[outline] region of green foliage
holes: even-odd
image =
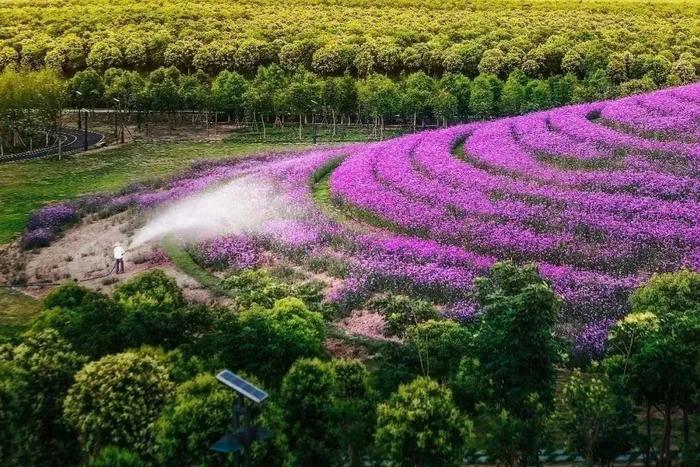
[[[632,313],[615,325],[610,332],[610,355],[604,363],[610,379],[648,408],[655,406],[663,415],[663,425],[659,451],[662,465],[671,460],[672,413],[679,408],[686,414],[694,408],[697,402],[694,397],[700,387],[700,375],[696,369],[700,351],[700,298],[697,287],[700,282],[700,274],[685,270],[673,273],[655,275],[631,296]],[[688,436],[689,430],[688,421],[684,418],[684,445],[692,451]],[[651,447],[652,441],[648,431],[646,445]],[[647,410],[647,424],[651,423],[649,410]]]
[[[532,394],[538,394],[541,401],[548,405],[552,403],[554,384],[554,364],[558,358],[553,337],[553,328],[561,300],[546,281],[539,276],[536,266],[531,265],[520,268],[510,262],[501,262],[494,265],[490,277],[479,278],[476,283],[476,299],[485,312],[476,344],[482,368],[494,386],[494,392],[507,408],[515,413],[523,410],[527,411],[526,404]]]
[[[184,305],[184,299],[182,293],[174,279],[166,275],[162,270],[155,269],[136,276],[118,286],[114,293],[114,299],[123,306],[127,312],[132,313],[136,312],[145,314],[152,313],[167,313]]]
[[[29,445],[33,440],[27,421],[33,417],[31,402],[27,395],[30,387],[29,374],[11,362],[0,360],[0,462],[6,465],[21,465],[27,462],[27,458],[30,456]]]
[[[286,465],[295,466],[326,466],[336,457],[335,453],[339,445],[339,436],[338,427],[334,425],[335,418],[334,409],[334,394],[336,390],[336,378],[331,367],[317,359],[309,360],[298,360],[291,368],[282,383],[281,402],[284,412],[284,420],[288,437],[288,449]]]
[[[276,386],[282,376],[298,358],[318,356],[322,354],[322,346],[326,327],[320,314],[309,310],[298,298],[286,298],[276,301],[272,308],[253,307],[240,313],[236,324],[231,329],[231,334],[222,334],[221,358],[225,364],[233,368],[242,369],[256,375],[268,384]]]
[[[110,446],[103,449],[100,452],[95,458],[90,460],[86,465],[88,467],[146,467],[147,465],[138,455],[131,451],[124,449]]]
[[[172,387],[167,368],[153,357],[132,352],[126,352],[107,356],[82,368],[75,377],[75,382],[69,391],[64,403],[64,416],[78,432],[83,449],[86,454],[94,454],[108,446],[116,446],[132,450],[145,458],[150,458],[155,454],[154,431],[153,425],[164,405],[166,398]]]
[[[397,392],[386,402],[378,406],[377,430],[375,436],[375,441],[378,449],[385,454],[390,461],[400,465],[431,466],[456,466],[461,464],[471,430],[471,426],[454,405],[451,391],[428,378],[421,377],[406,385],[400,386]]]
[[[44,300],[43,305],[46,311],[37,317],[32,325],[32,329],[37,330],[52,328],[58,331],[64,339],[68,341],[76,351],[93,359],[98,358],[107,354],[117,352],[123,349],[123,337],[121,331],[121,324],[125,316],[122,307],[113,300],[108,297],[72,283],[68,283],[53,290]]]
[[[686,269],[678,272],[654,275],[646,284],[635,291],[630,300],[633,311],[652,313],[660,319],[663,325],[673,326],[677,320],[700,313],[700,274]]]
[[[606,381],[595,376],[586,379],[579,371],[575,371],[564,388],[556,417],[557,422],[566,436],[569,447],[585,457],[587,466],[610,463],[619,455],[626,452],[634,446],[637,434],[636,418],[633,405],[628,398],[616,396]]]
[[[475,342],[479,365],[470,369],[478,368],[482,376],[490,383],[491,412],[499,407],[505,410],[510,418],[517,419],[513,422],[520,430],[517,439],[519,457],[529,463],[538,455],[538,450],[542,442],[544,416],[552,409],[555,384],[554,365],[558,359],[553,332],[555,320],[561,301],[546,281],[539,276],[536,266],[530,265],[521,268],[510,262],[501,262],[493,266],[490,277],[476,279],[476,300],[485,312]]]
[[[168,345],[174,347],[181,340],[182,324],[188,322],[188,313],[182,293],[175,280],[165,274],[162,270],[155,269],[135,276],[116,288],[113,295],[114,300],[125,309],[125,318],[122,325],[122,332],[130,345],[137,346],[143,343]]]
[[[292,283],[286,280],[282,280],[272,276],[269,270],[264,269],[248,269],[229,276],[223,280],[221,285],[236,301],[241,307],[249,307],[253,305],[258,305],[269,308],[278,300],[291,296],[301,299],[311,310],[319,312],[323,311],[323,284],[312,281],[297,281]]]
[[[235,396],[233,392],[221,384],[211,375],[201,374],[177,387],[173,401],[164,410],[156,424],[156,442],[158,451],[157,455],[160,464],[167,466],[192,465],[215,465],[220,454],[209,451],[209,446],[230,430]]]
[[[344,360],[334,360],[331,365],[335,375],[336,385],[335,415],[340,435],[340,443],[349,454],[349,464],[353,467],[363,465],[363,455],[366,449],[371,443],[376,421],[376,403],[377,395],[370,385],[368,370],[359,360]]]
[[[408,341],[413,349],[418,353],[423,371],[424,376],[429,376],[443,382],[449,382],[457,372],[462,357],[473,352],[474,332],[468,328],[464,327],[453,321],[440,321],[431,320],[409,327],[407,333]]]
[[[255,304],[265,307],[271,307],[275,301],[290,295],[290,289],[286,284],[276,281],[271,277],[268,270],[264,269],[248,269],[236,274],[229,276],[221,282],[222,287],[227,290],[239,305],[243,307],[249,307]]]
[[[423,300],[402,295],[390,294],[372,300],[369,306],[384,316],[386,322],[384,332],[386,336],[404,336],[409,327],[432,319],[439,319],[439,315],[437,311],[431,303]]]
[[[69,388],[73,383],[75,374],[85,362],[85,358],[74,352],[70,345],[54,330],[48,329],[40,332],[30,332],[24,335],[21,343],[14,348],[5,358],[20,371],[26,375],[26,389],[21,395],[29,404],[21,413],[25,417],[22,421],[30,445],[20,444],[13,446],[17,451],[10,455],[19,457],[25,463],[35,465],[61,465],[76,462],[78,453],[74,431],[66,424],[62,416],[63,402]],[[12,377],[21,376],[17,371]],[[22,384],[20,380],[15,384]]]

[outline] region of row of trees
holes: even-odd
[[[20,148],[27,150],[47,144],[55,139],[54,129],[59,122],[59,116],[64,94],[65,83],[54,73],[46,71],[23,74],[8,70],[0,74],[0,158],[4,155],[5,151]]]
[[[699,25],[697,5],[653,1],[653,5],[608,0],[597,2],[556,2],[539,0],[529,3],[488,0],[477,4],[464,0],[445,5],[435,0],[428,2],[403,1],[397,4],[384,0],[369,7],[356,1],[336,4],[271,1],[264,4],[249,0],[238,2],[234,8],[218,0],[209,0],[188,6],[185,14],[176,0],[149,2],[147,6],[105,0],[71,3],[49,2],[39,9],[28,0],[17,0],[1,8],[3,32],[0,44],[0,68],[13,64],[33,69],[47,67],[69,76],[88,67],[103,71],[114,66],[148,72],[162,66],[177,66],[182,72],[235,70],[252,76],[260,66],[276,63],[291,73],[300,66],[324,76],[338,76],[347,72],[363,77],[376,72],[396,77],[401,72],[423,71],[435,77],[443,72],[462,73],[473,79],[479,74],[496,73],[503,79],[515,69],[523,69],[532,78],[544,78],[568,72],[584,77],[613,64],[626,54],[641,62],[650,57],[673,66],[685,52],[697,53]]]
[[[558,392],[555,367],[562,362],[561,346],[552,333],[561,300],[531,265],[521,268],[502,262],[476,284],[476,299],[484,313],[478,321],[465,325],[416,312],[419,302],[391,299],[393,314],[412,317],[393,321],[403,343],[385,342],[374,356],[372,370],[359,361],[325,358],[323,314],[309,308],[330,312],[308,286],[294,289],[309,300],[310,308],[297,298],[274,299],[292,288],[251,270],[228,280],[245,297],[271,306],[252,305],[235,310],[187,306],[174,281],[157,270],[125,282],[109,297],[70,284],[59,288],[46,298],[43,313],[17,344],[0,347],[0,458],[5,465],[70,465],[86,459],[91,465],[221,465],[224,460],[207,447],[229,428],[233,395],[210,376],[215,370],[227,366],[271,390],[272,398],[253,413],[256,422],[275,431],[274,439],[254,449],[255,465],[364,465],[366,460],[387,460],[398,465],[431,466],[459,466],[468,448],[481,450],[503,465],[537,465],[541,449],[550,446],[552,433],[585,458],[587,465],[605,464],[637,445],[656,452],[659,466],[676,465],[671,448],[680,448],[684,466],[696,465],[698,444],[690,422],[700,406],[700,274],[687,271],[656,276],[632,296],[632,313],[611,327],[607,357],[572,374]],[[672,441],[672,424],[680,411],[683,427],[680,445]],[[641,434],[636,425],[640,406],[645,408],[647,428]],[[654,433],[649,424],[658,412],[664,421],[659,435]]]
[[[393,78],[375,73],[360,80],[348,74],[336,77],[321,77],[301,67],[289,74],[276,64],[260,68],[251,79],[233,71],[223,71],[211,78],[206,73],[182,74],[176,67],[160,68],[146,75],[133,71],[111,68],[101,74],[93,70],[80,71],[66,82],[50,71],[19,72],[9,69],[0,74],[0,150],[22,151],[54,140],[62,107],[83,108],[108,107],[135,114],[139,126],[148,112],[167,114],[170,123],[178,111],[187,110],[198,113],[199,121],[216,122],[220,116],[238,121],[244,120],[265,133],[270,124],[281,125],[289,121],[299,122],[299,138],[305,123],[328,124],[335,135],[337,124],[372,123],[373,131],[382,133],[385,122],[411,126],[414,130],[427,124],[446,125],[450,123],[518,114],[570,103],[594,100],[652,90],[661,86],[688,83],[697,77],[692,66],[673,68],[651,59],[638,67],[624,57],[608,71],[599,70],[583,80],[572,73],[541,79],[530,78],[519,68],[503,80],[495,73],[482,73],[472,79],[461,73],[447,73],[437,79],[421,71]],[[642,73],[642,78],[629,78]]]
[[[102,75],[92,70],[77,73],[68,83],[68,102],[74,107],[93,107],[109,105],[115,97],[129,110],[151,110],[168,113],[184,109],[202,112],[214,111],[236,119],[246,118],[262,125],[271,122],[281,123],[292,118],[300,124],[322,120],[334,126],[339,122],[355,122],[372,121],[379,127],[389,120],[395,123],[408,123],[415,128],[428,122],[443,125],[453,122],[517,114],[575,102],[607,98],[615,95],[646,91],[665,85],[688,83],[695,75],[680,75],[650,67],[641,79],[617,81],[606,72],[600,70],[582,81],[572,74],[554,76],[548,79],[531,79],[521,70],[513,71],[504,82],[495,74],[481,74],[472,80],[467,75],[450,73],[436,79],[423,72],[411,73],[396,80],[375,73],[362,80],[347,76],[323,78],[302,68],[287,74],[277,64],[259,68],[251,80],[235,72],[223,71],[210,80],[204,72],[186,76],[174,68],[161,68],[145,76],[132,71],[109,69]]]

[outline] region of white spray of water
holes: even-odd
[[[299,218],[300,213],[294,210],[270,184],[252,177],[247,177],[234,180],[213,190],[189,197],[168,206],[158,213],[143,227],[137,231],[128,249],[135,248],[147,242],[169,236],[189,241],[202,241],[219,235],[257,232],[262,226],[271,221]]]

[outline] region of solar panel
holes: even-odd
[[[222,370],[216,377],[219,381],[239,393],[258,404],[266,399],[269,394],[228,370]]]

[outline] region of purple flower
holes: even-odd
[[[263,253],[259,247],[251,240],[245,236],[237,235],[230,235],[228,236],[220,237],[201,243],[194,248],[195,255],[204,265],[217,269],[226,269],[231,268],[240,270],[259,266],[263,260]]]
[[[591,359],[599,359],[603,357],[607,350],[607,340],[610,327],[615,324],[615,320],[609,319],[603,319],[584,326],[574,338],[572,352],[577,357]]]
[[[49,245],[55,238],[55,234],[50,229],[44,228],[38,228],[31,231],[27,232],[22,236],[21,242],[23,249],[31,249],[45,247]]]
[[[50,205],[40,209],[32,214],[27,224],[27,229],[31,231],[38,229],[47,229],[55,232],[71,224],[75,223],[79,219],[77,210],[71,203],[62,203]]]

